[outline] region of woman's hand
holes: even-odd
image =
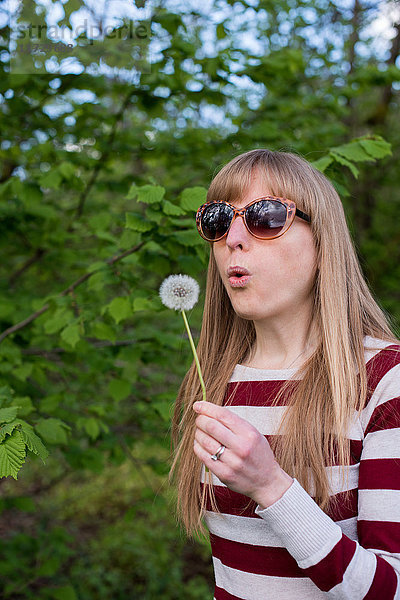
[[[294,481],[278,464],[267,440],[255,427],[226,408],[207,402],[194,402],[193,408],[197,413],[194,451],[198,458],[226,485],[232,490],[250,497],[262,508],[268,507],[281,497]],[[217,452],[222,444],[226,448],[218,460],[214,460],[210,457]]]

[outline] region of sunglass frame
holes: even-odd
[[[270,240],[281,236],[289,229],[293,222],[296,215],[309,223],[311,221],[310,217],[302,211],[297,208],[294,201],[279,197],[271,196],[263,196],[253,200],[241,209],[238,209],[228,202],[226,201],[213,201],[202,204],[198,209],[196,215],[196,225],[199,233],[202,238],[209,242],[214,242],[222,240],[228,233],[233,222],[237,216],[241,216],[247,229],[252,236],[262,240]],[[281,231],[277,234],[270,237],[262,237],[255,234],[250,230],[246,220],[246,210],[255,203],[262,201],[263,200],[276,201],[284,205],[286,209],[286,221]],[[233,216],[230,224],[226,232],[221,237],[211,240],[204,235],[201,224],[201,219],[204,209],[212,204],[219,204],[221,203],[227,205],[233,210]]]

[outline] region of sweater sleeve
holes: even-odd
[[[378,400],[374,402],[375,407],[366,426],[359,470],[358,518],[357,522],[358,542],[344,535],[339,525],[326,515],[296,480],[279,500],[266,509],[256,508],[256,513],[267,522],[303,571],[328,598],[340,600],[400,600],[400,368],[398,364],[381,381],[376,391]]]

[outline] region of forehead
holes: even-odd
[[[279,176],[275,169],[266,167],[261,165],[252,165],[250,169],[248,165],[238,165],[236,164],[231,167],[223,168],[222,171],[215,176],[210,185],[207,195],[207,202],[227,202],[238,208],[242,208],[255,199],[269,195],[281,198],[292,198],[286,195],[286,185],[284,185],[284,178]]]
[[[242,208],[254,200],[260,198],[267,196],[275,196],[271,183],[266,176],[258,169],[254,169],[250,175],[248,183],[243,189],[239,197],[233,198],[229,202],[237,208]]]

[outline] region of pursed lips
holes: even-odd
[[[251,276],[251,274],[246,268],[237,265],[230,267],[227,269],[227,273],[228,277],[237,276]]]
[[[250,280],[252,275],[246,268],[237,266],[229,267],[227,271],[228,278],[230,285],[234,288],[241,288],[245,287]]]

